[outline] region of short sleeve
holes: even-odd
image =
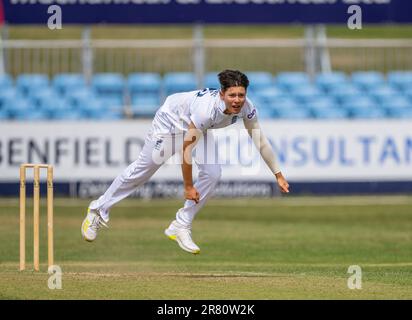
[[[197,99],[190,107],[190,119],[198,130],[204,131],[211,127],[212,121],[209,110],[209,107],[207,103],[203,103],[198,100]]]
[[[249,121],[258,119],[257,118],[257,108],[249,98],[247,98],[243,111],[244,112],[243,117],[244,121]]]

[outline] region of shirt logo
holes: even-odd
[[[206,94],[208,93],[212,96],[214,97],[218,94],[218,90],[214,88],[206,88],[200,91],[198,91],[197,96],[198,97],[202,97]]]
[[[247,116],[248,119],[252,119],[256,113],[256,109],[252,109],[254,110],[249,114]]]
[[[161,146],[161,145],[163,141],[162,139],[158,139],[155,144],[154,149],[159,150],[160,150]]]
[[[199,97],[203,97],[208,91],[208,88],[206,88],[202,90],[197,93],[198,98]]]

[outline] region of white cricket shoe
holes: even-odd
[[[170,225],[164,232],[167,237],[172,240],[176,241],[182,249],[190,253],[194,254],[198,254],[200,253],[200,249],[193,241],[191,237],[191,229],[187,227],[185,227],[180,224],[175,220],[170,224]]]
[[[108,228],[108,226],[104,221],[102,217],[100,216],[96,210],[92,210],[88,207],[87,215],[82,224],[81,228],[81,232],[82,236],[85,240],[90,242],[95,240],[96,239],[98,230],[103,226],[107,228]]]

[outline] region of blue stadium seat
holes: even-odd
[[[17,114],[14,118],[17,120],[26,121],[32,121],[41,120],[41,121],[49,119],[48,114],[43,111],[44,110],[35,109],[28,113],[21,113]]]
[[[325,96],[326,97],[321,97],[310,101],[306,103],[306,107],[314,113],[318,111],[319,110],[323,111],[326,110],[340,108],[340,106],[333,98]]]
[[[253,104],[256,104],[257,102],[261,103],[262,102],[260,98],[261,98],[260,96],[255,94],[256,93],[248,92],[247,93],[247,99],[251,100]]]
[[[106,97],[102,98],[97,95],[89,89],[85,88],[76,92],[70,93],[67,99],[70,104],[78,111],[82,114],[85,114],[86,117],[96,119],[101,119],[105,118],[110,119],[117,119],[123,117],[123,111],[124,107],[116,98],[112,99],[110,97]],[[104,114],[108,114],[105,116]]]
[[[387,114],[386,113],[383,109],[374,107],[376,108],[353,108],[350,112],[351,117],[355,119],[382,119],[387,118]]]
[[[412,109],[412,101],[411,101],[404,96],[399,96],[397,97],[396,97],[384,100],[381,102],[381,106],[386,110],[388,114],[392,114],[395,113],[391,111],[396,110],[402,110],[400,111],[396,111],[397,114],[399,114],[405,109]]]
[[[38,101],[38,106],[40,110],[44,111],[44,112],[50,119],[59,118],[61,117],[58,115],[72,109],[72,105],[70,104],[66,101],[58,97],[53,97],[55,98],[40,98]]]
[[[54,101],[58,99],[59,99],[59,95],[52,88],[48,87],[44,88],[39,88],[38,90],[31,92],[30,93],[28,97],[31,101],[32,100],[35,105],[38,106],[42,103],[40,102],[46,100],[50,100]]]
[[[160,75],[156,73],[133,73],[128,75],[127,84],[130,95],[139,94],[139,93],[148,94],[152,94],[161,95],[161,89],[162,80]]]
[[[119,109],[120,108],[110,108],[104,100],[98,98],[94,100],[89,100],[87,104],[79,108],[79,111],[81,111],[87,119],[91,120],[104,121],[110,121],[122,119],[124,118],[123,108]]]
[[[379,105],[373,98],[363,95],[365,96],[354,96],[346,97],[342,104],[344,108],[351,110],[354,109],[361,109],[374,108],[379,107]]]
[[[72,109],[64,109],[58,111],[53,114],[53,119],[58,120],[65,120],[63,121],[72,120],[76,120],[76,121],[80,120],[85,119],[85,117],[84,113],[78,110]]]
[[[45,88],[49,86],[49,80],[47,75],[43,74],[22,74],[18,76],[17,77],[16,82],[16,86],[19,91],[24,95],[29,95],[30,92],[33,92],[40,89],[41,88]]]
[[[274,83],[272,73],[268,72],[249,71],[244,73],[248,76],[249,84],[248,91],[256,91],[261,89],[270,88]]]
[[[374,98],[379,102],[380,102],[387,99],[393,99],[399,96],[401,93],[396,89],[392,86],[385,84],[377,87],[370,91],[370,95]]]
[[[16,77],[16,86],[13,85],[13,79],[8,75],[0,75],[0,119],[36,120],[41,119],[86,119],[110,120],[123,118],[124,94],[127,89],[130,93],[132,114],[137,117],[152,117],[161,104],[163,84],[168,95],[177,92],[196,90],[196,79],[194,74],[185,72],[166,73],[163,80],[158,73],[132,73],[127,78],[127,86],[122,74],[97,74],[93,77],[92,86],[87,87],[82,74],[60,74],[55,76],[50,87],[47,75],[37,74],[23,74]],[[315,85],[312,85],[307,74],[299,72],[282,72],[273,78],[269,72],[247,72],[251,85],[247,94],[255,105],[259,106],[259,119],[281,118],[286,119],[305,119],[313,117],[319,119],[341,119],[348,117],[360,119],[401,118],[411,118],[412,100],[412,71],[393,71],[388,73],[386,83],[383,74],[375,71],[355,72],[349,78],[342,72],[334,72],[316,75]],[[217,72],[210,72],[205,75],[205,87],[219,87]]]
[[[158,106],[149,102],[144,101],[137,105],[132,105],[132,113],[133,117],[137,117],[150,118],[154,116],[158,108]]]
[[[264,105],[260,105],[260,107],[258,110],[258,119],[261,120],[273,119],[276,118],[276,112],[272,109],[271,109]]]
[[[5,120],[9,120],[11,117],[8,110],[1,110],[0,108],[0,121]]]
[[[138,117],[153,117],[153,116],[156,112],[160,106],[160,100],[158,96],[152,95],[134,95],[132,99],[132,104],[131,108],[132,110],[133,116]]]
[[[78,104],[73,107],[78,110],[86,116],[84,117],[91,118],[98,118],[100,113],[104,113],[106,110],[106,106],[101,99],[97,98],[93,98],[93,99],[82,100],[78,100]]]
[[[365,90],[370,90],[374,88],[384,84],[385,80],[383,74],[379,72],[373,71],[360,71],[352,73],[351,77],[352,83],[361,88]]]
[[[64,95],[68,92],[77,90],[86,87],[86,82],[84,77],[82,74],[70,73],[62,73],[64,74],[59,74],[54,77],[52,81],[52,85],[53,87],[59,94]]]
[[[110,111],[103,113],[96,117],[91,118],[95,120],[106,121],[115,121],[119,120],[124,119],[124,115],[122,112],[118,111]]]
[[[296,108],[287,108],[283,109],[279,108],[276,111],[276,116],[277,118],[294,120],[307,119],[312,118],[312,116],[311,112],[307,109],[305,108],[300,107]]]
[[[8,100],[6,103],[3,108],[10,116],[11,118],[16,119],[22,119],[28,117],[27,114],[33,113],[36,109],[32,102],[28,99],[24,98],[16,98],[18,99]]]
[[[7,74],[1,74],[0,77],[0,91],[1,89],[1,88],[5,88],[12,87],[13,85],[13,80],[11,76]]]
[[[117,96],[108,96],[110,97],[105,96],[103,97],[99,96],[100,100],[101,98],[104,104],[105,104],[107,109],[116,110],[121,110],[124,108],[125,104],[122,97]]]
[[[315,118],[320,119],[345,119],[349,117],[348,111],[342,108],[334,107],[330,108],[316,109],[312,109],[312,113]]]
[[[97,73],[92,78],[92,87],[95,92],[99,97],[104,98],[109,100],[111,104],[122,105],[124,104],[125,87],[125,80],[122,74],[114,73]]]
[[[361,96],[359,97],[351,97],[345,100],[342,105],[343,108],[348,111],[349,115],[354,118],[382,118],[385,116],[385,112],[375,100],[368,96]]]
[[[348,79],[345,73],[341,72],[331,72],[327,73],[317,74],[315,81],[317,87],[326,92],[328,92],[333,88],[338,88],[348,83]]]
[[[211,88],[220,89],[220,85],[218,77],[219,72],[207,72],[204,79],[204,86],[207,88]]]
[[[412,87],[408,88],[407,87],[404,91],[404,96],[405,96],[410,99],[411,102],[412,100]]]
[[[170,95],[174,93],[181,92],[192,91],[197,89],[197,81],[195,76],[193,73],[185,72],[171,72],[165,74],[163,80],[163,84],[166,96]]]
[[[114,112],[118,112],[123,113],[123,112],[125,108],[126,104],[125,104],[117,98],[116,97],[106,98],[108,97],[101,98],[103,97],[99,97],[99,98],[102,102],[106,111]]]
[[[283,89],[287,90],[291,90],[296,87],[302,87],[306,86],[310,84],[310,80],[308,75],[306,73],[300,72],[280,72],[275,79],[276,84]]]
[[[133,105],[138,105],[139,103],[140,102],[144,102],[145,104],[149,104],[158,105],[156,106],[160,107],[160,98],[158,95],[150,94],[146,94],[140,93],[142,94],[136,94],[132,96],[132,100],[131,101]]]
[[[266,114],[265,115],[270,113],[271,112],[265,113],[264,109],[265,110],[271,110],[270,105],[271,104],[267,103],[259,97],[252,94],[248,94],[247,97],[253,104],[258,110],[259,112],[262,111]],[[273,112],[272,113],[273,115]]]
[[[399,95],[395,97],[389,96],[391,97],[386,97],[381,100],[381,104],[387,106],[392,106],[396,108],[406,108],[412,106],[412,101],[405,96],[401,95]]]
[[[77,107],[81,104],[82,105],[87,104],[87,102],[98,98],[94,91],[87,87],[85,87],[78,90],[70,92],[67,92],[66,98],[69,102],[70,103]]]
[[[4,88],[0,88],[0,109],[8,102],[6,101],[18,99],[23,97],[19,91],[14,87],[2,87]]]
[[[303,104],[320,98],[324,96],[324,93],[319,89],[315,86],[311,85],[305,85],[307,86],[300,87],[296,87],[292,89],[291,88],[291,93],[295,98],[298,102],[303,103]]]
[[[252,99],[252,102],[255,102],[254,97],[255,99],[259,99],[264,103],[272,103],[274,100],[284,98],[290,95],[277,87],[273,86],[270,87],[268,87],[261,89],[256,90],[252,93],[248,93],[248,97]]]
[[[412,71],[393,71],[388,73],[387,77],[388,83],[392,85],[401,90],[405,90],[408,88],[412,88]]]
[[[35,106],[31,100],[25,98],[21,98],[15,100],[9,101],[6,107],[6,109],[12,119],[25,121],[40,120],[46,120],[49,118],[47,113],[43,110]]]
[[[392,118],[408,119],[412,119],[412,108],[407,108],[397,109],[393,108],[389,110],[388,111],[388,115]]]
[[[93,89],[95,89],[97,93],[107,94],[116,93],[123,93],[125,86],[125,80],[122,74],[116,73],[96,73],[92,78],[92,85]]]
[[[363,95],[365,93],[356,87],[351,84],[347,84],[339,87],[332,87],[330,93],[329,91],[329,96],[331,97],[340,103],[342,103],[346,100],[352,98],[356,98]]]
[[[287,97],[275,99],[270,103],[267,104],[267,107],[271,109],[276,111],[281,110],[294,109],[301,108],[301,106],[296,100],[289,96],[290,97]]]

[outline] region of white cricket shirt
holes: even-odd
[[[178,134],[187,131],[190,122],[193,122],[196,128],[202,131],[209,129],[216,129],[226,127],[234,123],[240,118],[247,120],[255,119],[257,115],[256,109],[250,99],[246,98],[245,103],[241,110],[238,114],[228,115],[223,113],[226,108],[224,102],[220,97],[219,90],[206,88],[207,89],[178,93],[168,96],[166,100],[156,113],[153,122],[153,133],[158,134]]]

